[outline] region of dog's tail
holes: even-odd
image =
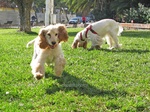
[[[118,29],[118,34],[116,35],[120,36],[123,31],[123,27],[122,26],[118,24],[119,30]]]
[[[34,38],[32,41],[31,39],[31,41],[27,43],[26,47],[27,49],[30,45],[34,44],[35,40]]]

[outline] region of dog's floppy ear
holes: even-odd
[[[86,49],[87,47],[87,42],[86,40],[83,44],[83,48]]]
[[[46,37],[46,31],[47,33],[46,29],[42,28],[39,33],[40,40],[39,47],[42,49],[46,49],[48,47],[48,43],[47,43],[46,39],[45,35]]]
[[[76,40],[72,43],[72,46],[70,46],[74,49],[77,48],[78,42],[80,41]]]
[[[58,25],[58,29],[59,35],[58,34],[59,38],[59,42],[63,41],[66,42],[67,41],[69,37],[68,38],[68,33],[65,26],[63,25]]]
[[[83,47],[85,50],[87,47],[87,41],[85,41],[76,45],[79,47]]]

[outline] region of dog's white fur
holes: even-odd
[[[65,26],[60,24],[61,25],[51,25],[41,29],[37,38],[34,39],[29,42],[28,41],[27,47],[32,44],[34,43],[34,50],[32,60],[30,64],[30,65],[32,69],[32,73],[36,79],[40,79],[45,76],[45,69],[44,64],[50,65],[50,63],[54,63],[54,67],[55,73],[56,76],[61,77],[66,62],[64,57],[63,52],[61,48],[60,42],[69,40],[68,39],[68,34],[66,30]]]
[[[87,43],[89,39],[92,43],[91,49],[95,49],[93,48],[99,49],[103,43],[104,38],[106,39],[108,46],[109,44],[109,49],[118,48],[122,47],[121,46],[121,44],[119,44],[119,41],[117,36],[119,36],[123,30],[123,29],[120,25],[119,27],[119,23],[114,20],[110,19],[105,19],[101,20],[97,22],[91,24],[92,26],[92,28],[97,34],[92,33],[90,30],[87,32],[87,39],[85,35],[87,29],[89,26],[89,25],[84,29],[82,31],[78,32],[72,44],[72,48],[82,47],[85,48],[87,47]],[[82,33],[82,37],[84,40],[83,42],[80,37],[80,33]]]

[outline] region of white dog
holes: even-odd
[[[66,30],[65,26],[60,24],[61,25],[51,25],[41,29],[39,33],[38,37],[33,40],[29,42],[28,41],[27,47],[32,44],[34,43],[34,51],[31,63],[30,65],[32,69],[32,73],[36,79],[40,79],[45,76],[45,71],[44,64],[46,63],[48,65],[53,62],[55,64],[54,68],[56,76],[61,77],[61,75],[65,66],[66,61],[65,60],[61,47],[60,42],[63,41],[65,41],[64,42],[68,40],[68,34]]]
[[[92,43],[92,45],[90,49],[95,49],[93,48],[99,49],[100,49],[100,48],[103,43],[104,38],[104,36],[106,40],[108,45],[109,45],[109,49],[118,48],[122,47],[121,46],[121,43],[120,45],[117,37],[118,36],[119,36],[123,30],[123,29],[120,25],[119,27],[119,23],[111,19],[103,19],[103,20],[93,23],[90,25],[89,25],[84,29],[78,33],[77,34],[72,44],[72,48],[83,47],[83,48],[87,48],[87,43],[89,39]]]

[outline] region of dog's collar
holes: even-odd
[[[82,34],[82,32],[80,32],[80,40],[83,41],[84,41]]]
[[[85,36],[87,39],[87,34],[89,30],[94,34],[97,34],[97,32],[96,32],[92,29],[92,25],[89,25],[86,29]]]

